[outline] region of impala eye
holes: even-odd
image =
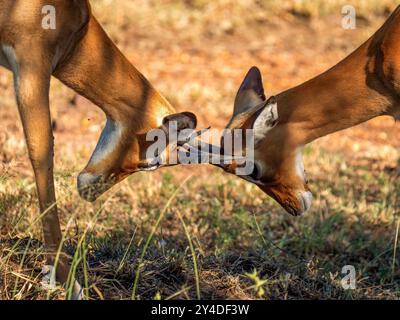
[[[255,163],[254,162],[254,167],[252,173],[248,176],[254,180],[258,180],[261,179],[262,175],[262,172],[259,166]]]

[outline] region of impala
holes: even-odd
[[[151,159],[144,158],[149,144],[145,138],[147,132],[152,129],[165,126],[172,120],[178,122],[178,129],[193,128],[197,125],[195,117],[192,113],[174,114],[174,109],[167,101],[124,56],[113,43],[92,14],[89,1],[79,0],[0,0],[0,64],[13,72],[15,91],[29,154],[35,176],[40,209],[44,216],[42,220],[45,248],[48,252],[48,265],[52,265],[62,237],[57,210],[53,178],[53,139],[49,106],[49,86],[52,75],[100,107],[106,113],[107,121],[94,152],[88,164],[78,178],[78,186],[81,197],[93,201],[102,193],[132,173],[142,170],[156,169],[164,163],[153,165]],[[42,7],[51,5],[56,9],[56,29],[46,29],[42,27]],[[69,270],[67,255],[61,254],[56,270],[57,278],[62,284],[66,281]]]
[[[244,80],[235,99],[233,115],[227,127],[229,129],[253,129],[254,139],[254,159],[247,159],[254,164],[252,174],[240,177],[257,185],[260,189],[273,198],[287,211],[296,216],[305,213],[311,206],[312,197],[304,171],[301,150],[305,145],[322,136],[357,125],[378,116],[387,115],[400,119],[400,5],[377,32],[373,36],[347,57],[329,70],[298,86],[266,99],[264,92],[260,71],[255,67],[251,68]],[[223,161],[217,165],[227,172],[235,174],[237,163],[225,164]],[[184,147],[196,151],[189,142]]]

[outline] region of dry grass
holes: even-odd
[[[385,118],[324,138],[310,145],[304,152],[305,164],[315,198],[313,209],[306,217],[295,218],[288,215],[254,186],[209,167],[163,169],[157,172],[136,174],[116,187],[94,204],[87,204],[79,198],[75,186],[76,175],[89,158],[104,120],[100,111],[55,81],[52,85],[52,110],[56,125],[56,180],[59,208],[68,251],[74,258],[76,276],[84,287],[89,299],[131,299],[132,295],[141,299],[194,299],[200,296],[207,299],[256,299],[321,299],[400,298],[399,255],[396,234],[399,219],[400,187],[397,175],[400,141],[400,126]],[[346,31],[340,28],[340,6],[344,1],[181,1],[115,1],[93,0],[96,14],[112,37],[140,70],[181,110],[191,110],[200,116],[200,126],[222,127],[228,120],[234,95],[247,68],[254,64],[259,65],[263,72],[268,93],[275,93],[299,83],[331,66],[360,44],[383,22],[388,8],[392,9],[396,1],[353,1],[362,18],[356,31]],[[38,220],[34,182],[27,157],[12,91],[10,74],[1,69],[0,79],[0,224],[0,299],[60,299],[68,295],[62,288],[50,293],[41,287],[39,273],[44,263],[41,229]],[[352,264],[357,270],[357,290],[344,291],[340,284],[342,266]]]

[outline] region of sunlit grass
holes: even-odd
[[[397,248],[395,237],[398,224],[398,212],[394,207],[399,188],[387,187],[394,181],[385,173],[373,174],[365,184],[363,171],[355,170],[356,164],[347,164],[347,170],[340,169],[346,158],[328,153],[323,154],[311,150],[306,159],[316,164],[308,167],[309,176],[313,179],[312,188],[316,197],[313,209],[306,217],[292,218],[255,188],[212,169],[199,168],[200,172],[206,173],[219,188],[198,179],[196,174],[180,188],[177,169],[169,169],[149,176],[142,174],[132,178],[94,207],[79,200],[74,192],[71,199],[59,199],[61,211],[78,213],[72,218],[63,214],[63,221],[67,250],[73,258],[69,290],[75,278],[82,284],[87,299],[129,299],[133,293],[140,299],[153,299],[158,293],[160,298],[236,298],[260,298],[260,287],[255,291],[247,275],[256,269],[260,279],[267,280],[262,287],[264,298],[350,298],[340,287],[341,267],[347,264],[355,265],[358,275],[358,287],[351,294],[351,298],[399,298],[399,263],[396,257]],[[9,226],[13,233],[1,238],[2,260],[2,297],[16,299],[70,297],[71,291],[59,289],[51,293],[41,290],[39,273],[44,262],[41,244],[31,238],[35,234],[40,235],[40,226],[35,218],[30,231],[25,228],[29,214],[15,226]],[[25,204],[15,201],[9,208],[11,212]],[[326,179],[326,174],[333,172],[341,172],[333,179]],[[168,207],[160,220],[159,207]],[[133,186],[140,191],[130,196],[130,190]],[[385,209],[378,205],[386,198]],[[163,181],[156,186],[150,181]]]

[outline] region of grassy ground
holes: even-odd
[[[153,173],[136,174],[117,186],[94,204],[87,204],[79,198],[75,186],[76,174],[85,166],[104,122],[102,112],[54,80],[51,98],[56,140],[56,182],[60,214],[67,247],[76,265],[76,276],[85,287],[88,299],[129,299],[133,296],[142,299],[192,299],[196,298],[249,299],[320,299],[400,298],[400,264],[396,232],[399,226],[400,184],[398,177],[400,138],[399,125],[389,118],[378,119],[319,140],[304,150],[305,165],[315,199],[312,210],[305,217],[295,218],[288,215],[254,186],[206,166],[170,168]],[[254,64],[262,69],[268,94],[279,92],[325,70],[353,50],[377,29],[394,5],[396,1],[212,1],[195,0],[154,2],[121,0],[113,1],[93,1],[95,14],[129,58],[179,110],[189,110],[198,114],[201,128],[210,125],[221,128],[228,121],[235,92],[248,68]],[[34,181],[26,153],[11,86],[11,75],[1,69],[0,77],[0,299],[60,299],[68,295],[62,288],[51,293],[41,287],[39,274],[44,262],[41,229],[38,219]],[[342,29],[340,9],[343,3],[353,3],[359,13],[358,28],[351,31]],[[355,290],[342,290],[341,271],[344,265],[355,265],[358,285]]]

